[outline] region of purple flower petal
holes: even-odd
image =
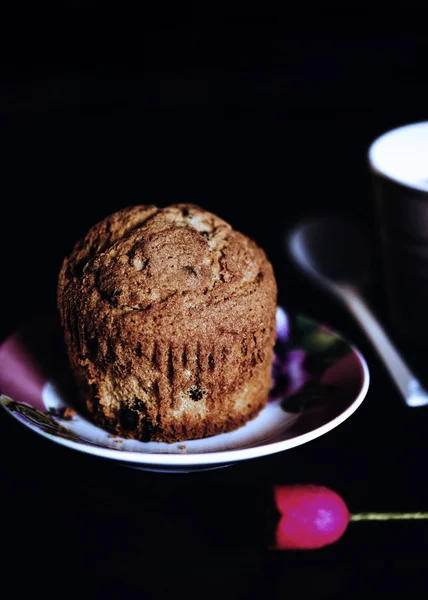
[[[311,379],[311,376],[305,368],[304,365],[306,357],[306,352],[301,349],[288,350],[284,358],[275,357],[272,374],[274,385],[270,395],[271,400],[283,399],[296,393]]]
[[[284,342],[288,340],[290,330],[288,317],[284,310],[280,307],[278,307],[276,313],[276,321],[277,337],[279,341]]]
[[[287,395],[292,395],[302,388],[310,378],[310,374],[305,369],[303,365],[306,357],[306,351],[299,349],[289,351],[286,364],[286,371],[289,377],[289,384],[286,391]]]

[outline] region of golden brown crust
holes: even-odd
[[[177,204],[162,209],[152,206],[135,206],[117,212],[94,226],[63,263],[58,282],[58,303],[71,365],[84,393],[87,406],[97,423],[109,430],[121,435],[142,440],[173,441],[203,437],[235,429],[257,414],[265,404],[270,386],[275,334],[276,284],[272,267],[265,254],[253,241],[232,229],[226,222],[194,205]]]

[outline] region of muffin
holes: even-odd
[[[258,414],[266,404],[271,383],[271,372],[276,334],[275,325],[277,290],[273,269],[264,252],[256,243],[213,214],[193,205],[177,204],[164,208],[148,205],[134,206],[116,212],[91,228],[62,265],[58,285],[58,305],[70,362],[87,408],[98,425],[125,438],[171,442],[200,438],[234,430]]]

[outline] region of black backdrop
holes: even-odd
[[[52,53],[48,64],[21,63],[18,67],[5,64],[0,81],[0,117],[2,158],[2,265],[7,292],[4,299],[10,316],[2,326],[6,331],[30,314],[53,304],[56,274],[63,256],[92,223],[114,210],[133,203],[191,201],[216,212],[266,247],[279,277],[285,268],[280,251],[281,234],[293,218],[314,210],[339,210],[371,223],[372,214],[366,158],[367,147],[376,136],[390,128],[426,118],[428,87],[426,72],[427,44],[424,34],[359,32],[336,29],[327,34],[281,33],[281,27],[253,24],[205,27],[185,25],[156,28],[142,33],[139,53],[121,53],[109,64],[89,54],[80,63],[56,61]]]
[[[109,466],[60,448],[54,448],[0,414],[2,466],[8,518],[3,528],[10,558],[6,568],[15,584],[24,581],[22,564],[30,571],[29,590],[44,589],[43,581],[58,580],[63,591],[84,567],[93,576],[88,590],[101,592],[142,591],[130,574],[137,562],[129,547],[121,554],[122,535],[149,535],[136,518],[141,511],[169,510],[172,497],[177,512],[172,530],[182,546],[165,546],[169,522],[150,532],[151,546],[145,556],[146,597],[156,597],[157,588],[174,592],[164,581],[163,560],[176,566],[170,571],[183,591],[187,552],[192,558],[192,575],[206,595],[207,587],[231,597],[250,597],[253,578],[262,569],[256,551],[263,535],[263,500],[272,479],[318,481],[343,492],[352,510],[413,510],[428,500],[417,452],[426,452],[424,421],[402,411],[397,396],[360,332],[339,308],[303,285],[285,259],[281,240],[289,224],[313,212],[340,212],[363,222],[371,232],[373,219],[366,155],[370,142],[388,128],[428,118],[427,37],[419,32],[377,32],[375,27],[320,27],[313,33],[254,22],[245,25],[182,25],[142,28],[138,53],[104,57],[101,50],[78,61],[56,59],[53,48],[49,60],[39,62],[29,53],[23,63],[2,65],[0,84],[1,210],[2,338],[35,314],[55,310],[56,277],[63,257],[90,225],[110,212],[132,203],[194,202],[217,213],[264,246],[275,267],[282,303],[333,323],[358,344],[371,362],[373,402],[365,404],[351,421],[320,441],[229,474],[200,475],[173,481],[167,477],[111,471]],[[312,576],[324,598],[343,585],[348,599],[369,589],[406,591],[424,582],[427,530],[418,536],[404,528],[370,534],[363,528],[342,544],[322,554],[264,558],[274,598],[291,591],[299,597],[312,597],[309,582]],[[38,552],[47,527],[59,553],[46,572],[45,554]],[[129,487],[129,494],[120,498],[111,478]],[[114,552],[106,558],[95,544],[95,538]],[[375,304],[382,307],[382,287],[379,283]],[[50,473],[57,462],[65,467],[53,477]],[[197,534],[200,527],[208,540],[205,548]],[[387,429],[383,411],[391,400]],[[360,447],[358,428],[364,427],[364,444]],[[248,522],[258,522],[253,538]],[[102,519],[117,519],[117,529]],[[393,428],[400,424],[399,444]],[[255,585],[257,596],[268,589]]]

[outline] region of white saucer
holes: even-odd
[[[281,452],[306,443],[330,431],[348,418],[364,400],[369,386],[369,372],[366,362],[358,350],[332,330],[301,315],[287,316],[282,309],[278,309],[277,321],[278,337],[274,370],[275,386],[267,405],[256,418],[236,431],[202,439],[170,444],[155,442],[146,443],[117,437],[96,426],[76,408],[74,387],[64,355],[61,333],[54,320],[43,318],[10,336],[0,347],[0,402],[9,414],[37,433],[57,443],[82,452],[121,462],[132,467],[153,471],[184,472],[217,468],[238,462]],[[63,412],[68,407],[78,411],[71,417]]]

